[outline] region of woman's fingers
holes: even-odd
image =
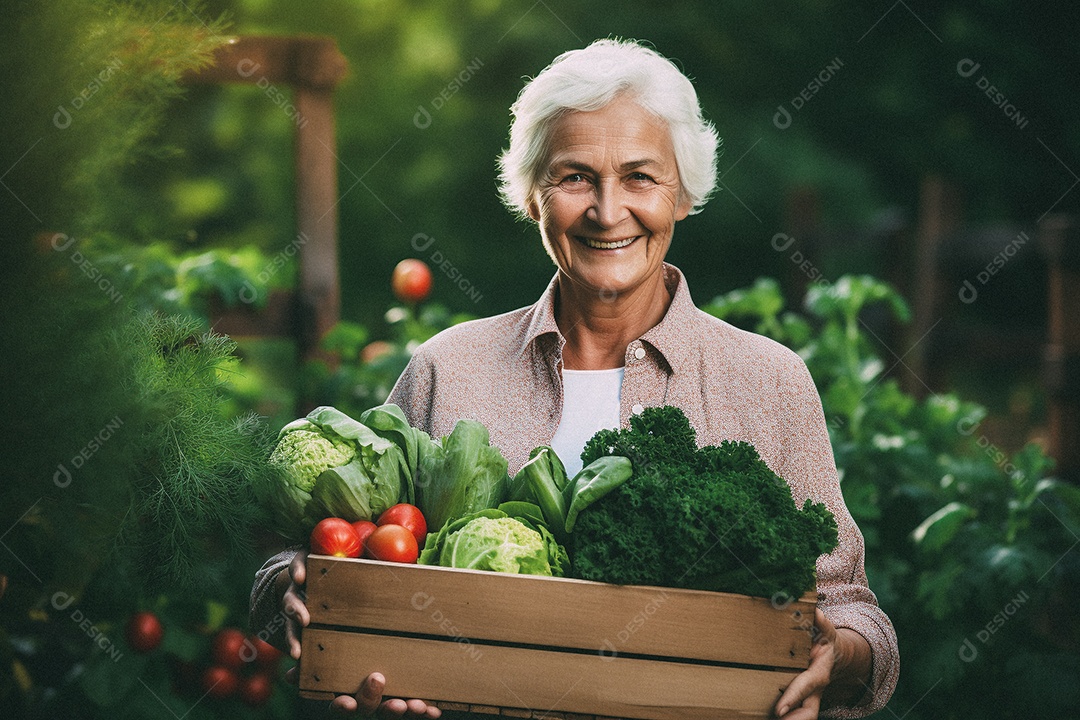
[[[306,627],[310,622],[310,614],[305,604],[296,591],[296,588],[290,587],[286,592],[282,602],[283,608],[286,613],[290,618],[299,623],[301,627]]]
[[[306,563],[307,551],[299,551],[290,563],[289,568],[290,577],[295,584],[301,586],[306,582]]]
[[[287,617],[285,625],[285,635],[290,657],[299,661],[301,652],[300,628],[307,626],[310,622],[310,616],[305,604],[300,599],[291,585],[283,597],[282,605]]]
[[[355,698],[349,695],[340,695],[330,702],[330,709],[333,714],[340,715],[352,715],[358,710],[358,704]]]
[[[789,711],[786,715],[781,716],[782,720],[817,720],[820,709],[820,695],[814,694],[809,697],[803,702],[802,706]]]
[[[385,686],[385,679],[383,675],[379,673],[371,673],[365,680],[355,697],[360,713],[367,715],[372,715],[378,710],[382,700],[382,693]]]

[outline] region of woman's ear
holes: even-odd
[[[678,221],[685,219],[693,208],[693,201],[685,192],[680,189],[678,201],[675,210],[675,220]]]
[[[539,223],[540,219],[540,212],[539,205],[534,194],[526,203],[526,208],[528,216],[535,222]]]

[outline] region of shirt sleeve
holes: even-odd
[[[899,672],[899,653],[893,624],[877,604],[876,597],[868,586],[864,563],[864,539],[843,500],[820,398],[809,372],[801,359],[796,359],[780,393],[785,425],[781,430],[786,440],[782,472],[778,473],[788,481],[797,502],[801,505],[805,498],[824,503],[833,513],[837,522],[839,543],[832,553],[819,557],[817,564],[817,585],[820,609],[837,628],[849,628],[865,638],[872,651],[870,682],[861,698],[850,706],[833,706],[822,710],[822,717],[860,718],[882,709],[887,703],[895,689]]]
[[[282,571],[286,571],[301,546],[296,546],[273,556],[256,572],[250,600],[249,629],[261,639],[288,653],[284,630],[286,618],[279,605],[280,598],[276,597],[273,590],[276,579]]]
[[[399,377],[386,402],[399,405],[410,425],[421,429],[430,434],[433,433],[431,414],[435,390],[435,377],[434,368],[423,345],[416,350],[405,369]]]

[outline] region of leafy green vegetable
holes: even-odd
[[[766,596],[782,591],[797,597],[813,585],[817,556],[831,551],[838,541],[835,520],[824,504],[807,502],[799,511],[786,484],[767,467],[750,443],[725,441],[719,446],[696,447],[696,434],[681,409],[669,407],[649,408],[632,418],[629,430],[601,430],[586,445],[582,458],[588,464],[606,456],[625,456],[633,462],[633,476],[579,514],[571,538],[575,572],[581,578],[621,584],[646,584],[693,588]]]
[[[564,490],[569,482],[562,462],[551,447],[541,446],[534,449],[530,454],[530,459],[511,480],[509,496],[511,500],[534,502],[541,510],[545,524],[559,540],[565,542],[566,538],[565,522],[567,511],[567,502],[564,496]]]
[[[408,427],[400,410],[392,405],[370,410],[379,430],[372,428],[331,407],[318,407],[306,417],[288,424],[280,431],[278,443],[271,455],[271,462],[279,471],[279,476],[267,489],[265,501],[275,510],[280,530],[288,535],[303,536],[317,520],[326,517],[340,517],[351,521],[371,519],[402,499],[412,501],[412,476],[409,459],[398,442],[407,447],[411,444],[414,463],[418,445],[431,442],[425,433]]]
[[[605,456],[597,459],[581,470],[575,477],[569,489],[569,504],[565,521],[565,530],[569,533],[573,530],[580,512],[588,507],[628,480],[632,475],[632,463],[628,458],[620,456]]]
[[[459,420],[450,435],[418,457],[414,480],[417,506],[421,509],[430,528],[440,528],[449,521],[480,510],[494,508],[506,499],[508,481],[507,462],[497,447],[490,446],[489,432],[481,423],[469,420]]]
[[[534,504],[542,511],[543,521],[560,542],[566,542],[578,515],[582,510],[631,477],[632,465],[626,457],[602,457],[581,470],[572,480],[568,480],[562,463],[553,449],[547,446],[539,446],[530,453],[530,461],[523,466],[511,481],[509,495],[511,500],[522,500]]]
[[[446,523],[439,532],[430,534],[418,561],[422,564],[523,574],[561,576],[568,563],[565,551],[542,525],[535,526],[525,517],[512,517],[500,509],[485,509]],[[502,507],[525,511],[534,517],[538,508],[527,508],[528,503],[505,503]]]

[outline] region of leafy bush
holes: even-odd
[[[718,317],[740,322],[797,350],[807,363],[821,394],[846,503],[866,537],[866,564],[871,586],[896,626],[902,659],[900,684],[885,717],[936,718],[1061,716],[1080,699],[1080,630],[1069,619],[1068,601],[1080,590],[1080,551],[1080,489],[1047,476],[1053,463],[1033,444],[1010,457],[978,430],[987,410],[948,393],[932,393],[922,400],[904,392],[886,372],[879,337],[867,320],[883,304],[898,320],[908,320],[908,306],[890,287],[870,277],[845,276],[830,286],[816,285],[807,292],[804,317],[786,311],[776,282],[766,279],[715,299],[704,309]]]

